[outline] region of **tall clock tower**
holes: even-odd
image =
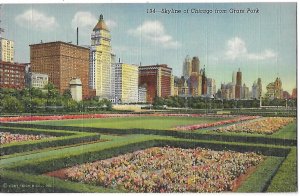
[[[112,54],[111,47],[111,37],[110,32],[105,23],[102,13],[99,18],[98,22],[94,28],[91,37],[90,57],[89,78],[89,87],[96,90],[96,96],[99,96],[101,98],[105,98],[109,99],[112,93],[111,84],[111,58]]]

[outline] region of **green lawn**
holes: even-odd
[[[68,120],[46,121],[42,121],[32,122],[30,123],[46,125],[67,126],[93,127],[102,128],[125,129],[131,129],[135,128],[144,129],[148,129],[167,130],[175,127],[179,125],[189,125],[205,123],[218,121],[225,120],[225,118],[215,118],[193,117],[150,117],[145,116],[141,117],[126,117],[114,118],[92,119],[84,119]]]

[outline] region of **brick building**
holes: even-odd
[[[14,63],[8,62],[0,61],[0,88],[6,88],[21,89],[25,88],[25,67],[27,67],[23,64]]]
[[[168,67],[168,65],[164,64],[159,65],[141,66],[139,68],[139,86],[145,85],[147,89],[147,102],[153,102],[155,97],[163,97],[163,98],[167,97],[171,95],[171,86],[172,72],[172,68]]]
[[[59,41],[53,42],[36,44],[30,45],[30,55],[31,67],[32,71],[38,73],[47,74],[49,78],[49,82],[54,84],[61,94],[66,90],[69,89],[69,85],[72,78],[78,78],[82,81],[82,86],[83,98],[88,98],[89,96],[88,76],[89,70],[89,49],[87,48]]]

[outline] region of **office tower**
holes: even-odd
[[[139,66],[139,86],[146,84],[147,90],[147,102],[153,102],[155,97],[167,97],[171,95],[171,87],[172,69],[165,64],[161,64],[161,65]]]
[[[192,70],[192,63],[191,58],[187,55],[183,63],[183,76],[187,79],[191,76]]]
[[[25,88],[25,66],[27,65],[21,64],[8,62],[0,61],[0,88],[6,88],[21,89]]]
[[[59,41],[53,42],[36,44],[30,45],[30,60],[32,72],[40,73],[48,75],[49,82],[54,84],[61,94],[70,89],[70,81],[74,78],[78,78],[82,81],[83,97],[84,99],[89,97],[88,77],[89,63],[89,49],[87,48]]]
[[[13,63],[14,61],[14,42],[10,40],[5,39],[0,37],[0,61],[9,62]]]
[[[127,64],[123,63],[115,63],[113,66],[114,71],[115,85],[114,96],[115,94],[115,103],[136,103],[140,100],[138,100],[139,96],[138,85],[138,66],[136,65]]]
[[[237,99],[241,99],[242,82],[242,72],[239,70],[241,69],[239,69],[236,75],[236,79],[235,94],[235,98]]]
[[[115,58],[111,51],[111,37],[110,32],[106,25],[102,13],[99,18],[98,22],[94,28],[91,37],[90,57],[89,72],[89,87],[96,90],[96,95],[100,98],[105,98],[110,99],[113,94],[113,89],[111,86],[111,67],[112,57]]]
[[[199,73],[200,71],[200,61],[198,57],[193,57],[192,62],[192,72],[194,72]]]

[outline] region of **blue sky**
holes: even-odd
[[[265,86],[279,76],[282,80],[284,89],[291,93],[292,89],[296,87],[296,3],[231,3],[207,4],[203,3],[183,4],[169,4],[7,4],[3,5],[0,16],[2,21],[2,25],[5,29],[4,37],[15,41],[15,59],[19,62],[30,62],[30,56],[29,45],[40,42],[63,41],[76,43],[76,27],[79,26],[79,45],[90,45],[90,35],[101,12],[111,31],[113,51],[122,62],[146,65],[160,63],[165,63],[172,67],[174,75],[182,76],[182,64],[186,55],[200,57],[201,67],[206,66],[207,76],[215,79],[219,89],[221,82],[231,82],[232,72],[240,68],[243,73],[243,81],[249,88],[258,77],[262,77],[263,89],[265,93]],[[150,14],[145,11],[150,8],[160,10],[164,8],[185,10],[198,9],[222,9],[227,10],[227,14],[197,14],[193,13],[167,14],[160,13]],[[230,8],[235,9],[259,9],[259,13],[254,14],[244,13],[229,13]]]

